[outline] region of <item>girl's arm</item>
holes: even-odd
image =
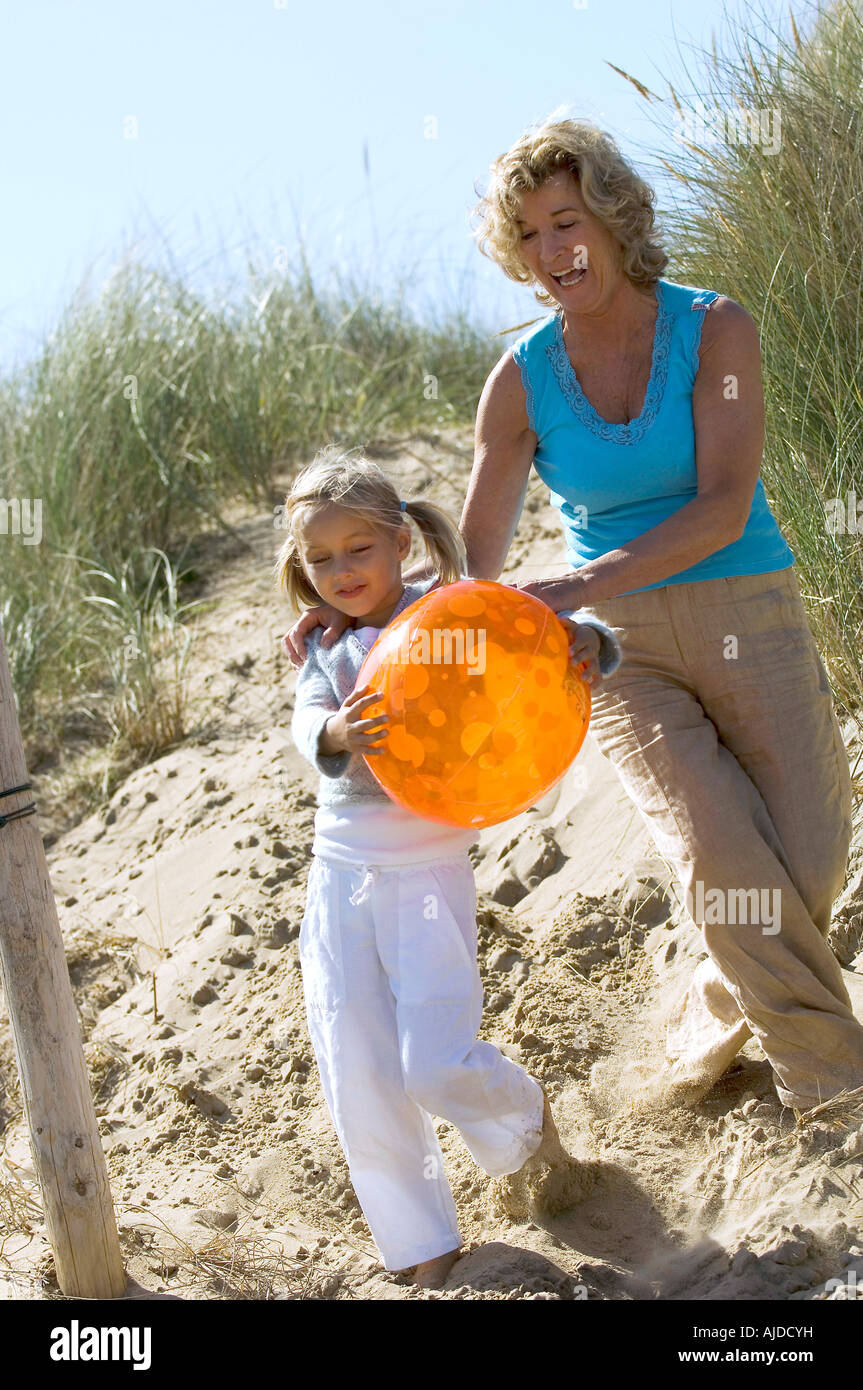
[[[309,641],[305,660],[298,673],[291,727],[292,738],[299,752],[324,776],[335,778],[343,776],[353,755],[347,750],[330,755],[321,753],[320,742],[326,721],[340,709],[340,703],[330,681],[320,666],[318,659],[319,634],[314,634]]]

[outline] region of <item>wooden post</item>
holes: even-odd
[[[11,1020],[15,1052],[35,1168],[42,1195],[44,1215],[61,1292],[74,1297],[106,1299],[122,1297],[126,1282],[106,1168],[83,1052],[81,1034],[37,816],[35,812],[0,824],[0,976]],[[0,628],[0,792],[29,781],[3,637]],[[0,798],[0,818],[34,802],[33,792],[28,790]]]

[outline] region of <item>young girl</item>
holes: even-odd
[[[368,459],[326,451],[296,477],[286,500],[287,536],[274,569],[294,608],[330,604],[354,622],[329,648],[322,647],[320,626],[307,633],[305,659],[298,676],[291,732],[297,747],[321,773],[306,904],[299,944],[308,1025],[326,1102],[348,1164],[354,1189],[386,1270],[416,1269],[416,1283],[440,1288],[460,1249],[457,1216],[431,1114],[455,1125],[475,1162],[493,1177],[496,1206],[516,1219],[570,1205],[588,1190],[591,1175],[564,1152],[541,1084],[489,1042],[476,1040],[484,998],[477,964],[476,891],[468,849],[480,836],[476,830],[440,824],[412,814],[387,797],[363,759],[383,752],[388,716],[363,717],[380,692],[354,684],[362,662],[383,627],[432,587],[465,578],[466,554],[458,529],[441,509],[426,500],[401,501],[387,476]],[[564,619],[575,634],[571,658],[587,662],[585,677],[591,681],[615,668],[621,657],[615,636],[600,621],[585,614],[582,624]],[[405,585],[401,572],[412,545],[407,515],[418,524],[436,578]]]

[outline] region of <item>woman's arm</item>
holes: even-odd
[[[504,566],[522,511],[537,440],[529,425],[520,371],[510,352],[505,354],[489,375],[479,402],[475,431],[475,456],[459,527],[467,551],[468,573],[472,578],[497,580]]]
[[[530,431],[519,369],[508,351],[487,378],[478,407],[475,429],[475,455],[459,527],[467,551],[468,575],[472,578],[497,579],[504,566],[523,506],[537,437]],[[424,558],[403,574],[406,582],[430,578],[434,571],[428,559]]]
[[[746,526],[760,468],[764,442],[764,415],[759,338],[756,325],[747,311],[733,300],[719,298],[705,315],[700,351],[700,361],[693,390],[693,414],[698,484],[697,496],[664,521],[621,547],[585,564],[574,575],[523,587],[556,608],[577,608],[666,579],[738,539]]]

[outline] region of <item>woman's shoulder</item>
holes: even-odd
[[[673,313],[682,318],[688,318],[692,326],[690,332],[693,340],[698,342],[701,354],[718,342],[741,346],[758,342],[758,327],[748,310],[738,302],[716,291],[663,281],[662,290],[664,300]]]
[[[751,317],[745,307],[714,289],[699,288],[670,281],[661,280],[662,292],[665,303],[674,310],[690,312],[700,310],[713,310],[711,314],[705,314],[705,322],[709,320],[740,320]]]
[[[696,371],[704,361],[706,354],[716,348],[722,358],[729,352],[748,351],[756,354],[760,351],[758,326],[746,308],[736,301],[715,291],[662,280],[662,297],[671,319],[682,333]]]
[[[329,674],[334,666],[343,663],[347,647],[348,634],[353,630],[350,626],[342,632],[339,637],[326,646],[321,645],[326,629],[321,623],[304,634],[304,645],[307,659],[303,664],[303,670],[306,666],[315,667]]]
[[[519,327],[528,329],[511,345],[510,351],[515,362],[519,363],[523,361],[529,353],[543,350],[553,339],[558,315],[555,311],[537,320],[531,321],[529,325],[519,325]]]
[[[716,290],[696,287],[660,278],[659,282],[664,303],[671,310],[676,313],[686,313],[709,308],[722,297]]]

